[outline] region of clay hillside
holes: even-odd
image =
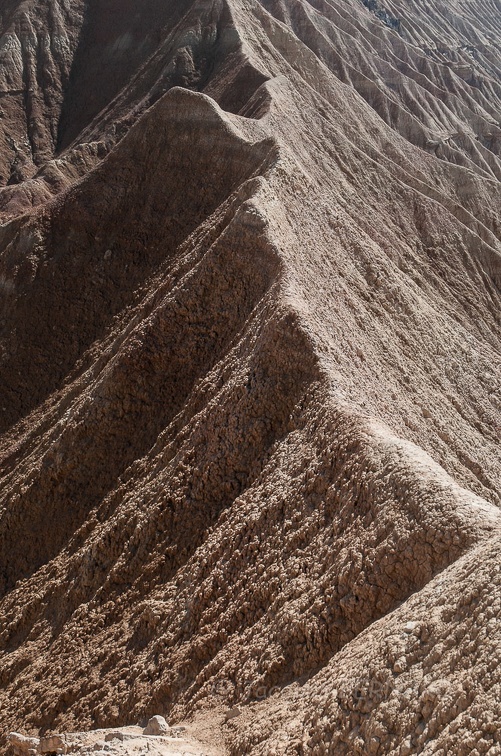
[[[0,753],[294,755],[501,755],[501,3],[493,0],[0,0]],[[142,730],[153,715],[165,716],[158,733]]]

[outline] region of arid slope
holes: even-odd
[[[500,492],[501,16],[494,4],[367,2],[149,2],[136,6],[72,2],[12,3],[1,13],[0,46],[5,84],[0,154],[5,186],[0,191],[0,379],[1,393],[0,584],[0,720],[3,728],[30,733],[127,725],[159,712],[176,721],[238,705],[242,713],[223,726],[219,746],[232,754],[500,754]]]

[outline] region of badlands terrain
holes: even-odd
[[[157,754],[428,756],[501,755],[501,4],[495,0],[0,0],[0,752],[41,753],[43,739],[58,733],[52,751]],[[144,736],[142,728],[154,714],[166,717],[177,737]],[[135,736],[105,739],[112,731]]]

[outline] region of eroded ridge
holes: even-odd
[[[371,4],[233,2],[163,5],[162,27],[149,3],[133,22],[125,10],[116,29],[106,28],[104,8],[99,2],[76,35],[55,150],[35,175],[20,176],[0,197],[9,222],[0,227],[2,438],[0,526],[0,708],[3,727],[34,736],[125,726],[161,712],[172,721],[212,722],[205,741],[220,754],[324,754],[497,753],[499,576],[495,553],[499,537],[500,191],[495,127],[489,142],[482,130],[494,117],[499,87],[497,42],[481,42],[478,21],[465,9],[433,5],[418,38],[419,7]],[[89,94],[93,50],[112,60],[99,104]],[[459,47],[474,36],[481,87],[457,71],[469,51]],[[459,132],[436,149],[427,141],[439,126]],[[56,187],[46,180],[56,164],[66,176]],[[2,24],[19,23],[18,7]],[[483,31],[492,38],[495,19]]]

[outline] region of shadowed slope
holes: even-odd
[[[266,78],[261,71],[251,66],[245,54],[228,5],[224,0],[173,2],[147,1],[138,12],[133,4],[92,2],[85,4],[73,3],[70,10],[56,0],[52,0],[42,8],[38,4],[12,2],[8,13],[4,10],[0,55],[4,64],[2,102],[0,106],[3,122],[0,144],[0,182],[9,185],[0,190],[0,212],[3,218],[10,218],[62,191],[94,167],[125,134],[142,113],[174,86],[207,91],[228,110],[237,112]]]
[[[4,245],[1,274],[4,281],[3,357],[2,390],[5,402],[3,428],[16,421],[57,389],[90,344],[104,333],[113,317],[137,297],[137,290],[160,266],[170,260],[178,246],[239,186],[273,159],[271,142],[254,147],[243,142],[236,133],[224,125],[213,106],[204,99],[191,98],[180,89],[168,97],[151,110],[110,157],[68,196],[60,199],[20,226],[16,222],[2,231],[9,242]],[[34,346],[28,351],[15,348],[19,339]],[[188,160],[185,148],[189,144],[191,153]]]

